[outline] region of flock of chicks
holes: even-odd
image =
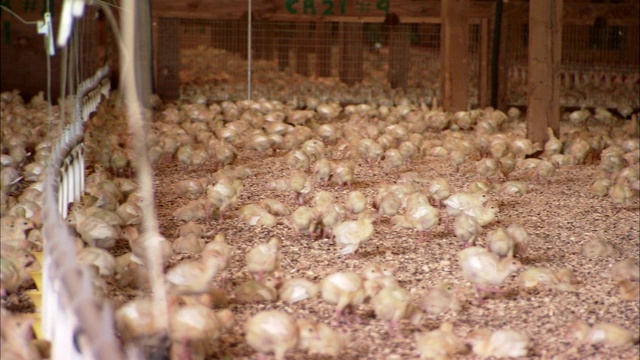
[[[464,311],[454,284],[443,282],[417,297],[397,280],[394,266],[369,260],[358,270],[332,271],[317,282],[287,275],[282,243],[329,239],[335,246],[336,256],[354,260],[383,223],[418,233],[417,240],[427,246],[435,241],[433,231],[440,223],[459,240],[458,272],[476,288],[475,306],[482,306],[488,298],[505,292],[501,285],[524,265],[532,234],[518,222],[495,227],[500,207],[491,194],[526,195],[532,184],[547,185],[560,167],[599,161],[600,172],[588,191],[621,206],[636,207],[640,187],[638,119],[620,120],[599,107],[593,114],[584,108],[566,115],[573,128],[561,141],[549,128],[548,141],[538,145],[517,134],[523,127],[517,108],[506,113],[488,108],[452,114],[399,99],[391,104],[342,105],[310,98],[303,109],[270,100],[208,103],[206,97],[196,96],[189,103],[165,105],[149,125],[147,138],[149,159],[158,167],[177,161],[182,171],[189,173],[213,162],[218,171],[203,177],[177,181],[170,190],[185,204],[172,212],[179,229],[161,242],[164,264],[173,264],[165,272],[169,303],[168,342],[173,359],[209,358],[218,354],[222,336],[238,325],[232,304],[272,303],[277,301],[294,304],[318,297],[332,306],[335,314],[333,326],[276,309],[259,310],[242,325],[246,343],[262,356],[272,352],[277,360],[296,350],[337,357],[349,347],[349,336],[337,327],[362,322],[359,311],[366,303],[372,307],[375,318],[386,323],[390,337],[403,338],[403,320],[419,326],[425,317]],[[82,201],[74,204],[67,223],[75,231],[79,261],[93,269],[95,295],[106,299],[109,286],[149,291],[138,187],[130,178],[135,161],[129,146],[132,141],[114,106],[108,104],[95,118],[84,139],[93,164]],[[37,97],[27,106],[17,93],[2,93],[2,291],[5,304],[29,284],[28,271],[39,268],[31,252],[41,249],[40,173],[33,169],[44,166],[52,141],[45,137],[46,120],[33,114],[43,106]],[[470,351],[482,358],[527,356],[535,345],[526,334],[510,329],[477,328],[461,339],[454,331],[455,322],[443,321],[438,329],[414,333],[415,348],[423,359],[448,359]],[[115,316],[118,333],[124,343],[143,344],[161,332],[153,318],[151,297],[142,295],[118,305]],[[579,343],[627,347],[638,343],[638,334],[608,321],[591,326],[580,319],[567,326],[569,336]],[[281,157],[290,171],[271,177],[265,188],[278,197],[241,201],[246,182],[256,175],[253,169],[237,162],[241,154],[257,159]],[[398,172],[425,157],[448,159],[454,172],[473,161],[479,180],[466,185],[468,190],[456,192],[444,177],[427,178],[415,171]],[[519,288],[575,292],[580,285],[571,268],[556,270],[528,265],[518,276]],[[237,268],[238,246],[215,225],[231,218],[240,226],[262,229],[289,228],[291,239],[271,235],[268,241],[260,241],[244,254],[244,268]],[[638,259],[630,258],[615,265],[609,273],[623,299],[638,302]],[[398,179],[367,189],[358,188],[358,168],[375,166]],[[3,315],[2,354],[19,354],[25,338],[7,334]],[[584,246],[584,255],[591,258],[613,251],[606,241],[597,239]],[[515,170],[529,174],[530,181],[509,178]],[[238,283],[237,275],[245,270],[254,276]],[[342,203],[331,188],[346,194]],[[586,130],[588,124],[606,124],[596,129]]]

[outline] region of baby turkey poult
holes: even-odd
[[[483,292],[500,292],[498,286],[512,273],[520,268],[521,264],[518,260],[508,257],[500,260],[498,256],[481,247],[474,246],[465,249],[458,252],[457,256],[461,267],[463,276],[475,285],[481,300]]]
[[[245,324],[246,341],[250,346],[261,354],[261,358],[266,353],[273,352],[276,360],[284,360],[286,353],[294,349],[298,342],[299,337],[297,324],[291,316],[284,312],[277,310],[271,310],[267,311],[261,311],[248,320]]]

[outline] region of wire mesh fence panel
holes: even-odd
[[[562,29],[562,57],[560,73],[561,94],[560,105],[567,107],[600,106],[614,108],[625,105],[634,108],[640,107],[640,90],[638,82],[640,73],[638,23],[620,24],[608,26],[606,18],[598,17],[590,24],[575,24],[565,18]],[[528,46],[529,26],[527,19],[506,19],[505,32],[506,59],[504,59],[508,68],[507,91],[507,103],[511,105],[527,105]]]

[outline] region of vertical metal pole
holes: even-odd
[[[247,35],[247,50],[248,50],[247,54],[248,60],[247,67],[248,65],[247,72],[248,76],[247,81],[247,87],[248,85],[247,94],[247,99],[251,101],[251,89],[252,81],[251,77],[252,59],[252,0],[248,0],[248,17],[247,28],[248,26]]]

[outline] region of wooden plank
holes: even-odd
[[[402,22],[408,22],[404,17],[422,18],[427,17],[440,18],[440,0],[380,0],[362,1],[340,0],[288,0],[284,1],[262,0],[254,0],[251,5],[257,19],[267,19],[277,21],[299,21],[303,22],[316,21],[339,21],[356,22],[360,19],[364,22],[373,22],[363,19],[376,18],[376,22],[382,22],[386,15],[393,12],[399,16]],[[187,18],[226,19],[239,19],[246,10],[246,2],[230,0],[197,0],[185,1],[163,0],[154,0],[153,11],[155,16]],[[470,3],[469,16],[476,18],[492,16],[492,2],[482,1],[474,1]]]
[[[392,21],[388,24],[389,34],[389,56],[388,79],[392,88],[406,88],[408,84],[408,76],[410,65],[410,43],[411,29],[409,24],[402,24]],[[394,18],[399,21],[397,16],[391,14],[390,18]]]
[[[444,109],[452,112],[464,110],[468,109],[469,47],[468,0],[451,0],[442,2],[442,8],[441,55],[442,83],[442,93],[443,97],[442,102]]]
[[[315,37],[316,41],[315,45],[316,47],[316,77],[331,77],[331,49],[332,43],[331,34],[332,24],[324,21],[318,21],[316,25]]]
[[[158,69],[158,82],[156,88],[156,93],[165,101],[171,101],[179,99],[180,80],[179,76],[180,72],[180,36],[179,32],[180,26],[180,20],[176,19],[158,18],[158,28],[157,43],[153,46],[158,48],[158,55],[157,59]]]
[[[529,19],[530,28],[529,33],[528,88],[527,136],[532,142],[544,143],[547,139],[546,128],[550,127],[558,135],[560,120],[560,107],[559,103],[560,91],[559,71],[561,62],[562,20],[562,0],[539,0],[531,3]]]
[[[362,42],[363,38],[363,25],[358,23],[340,23],[340,44],[341,48],[340,71],[340,79],[348,85],[353,85],[363,80],[363,60],[364,46]]]

